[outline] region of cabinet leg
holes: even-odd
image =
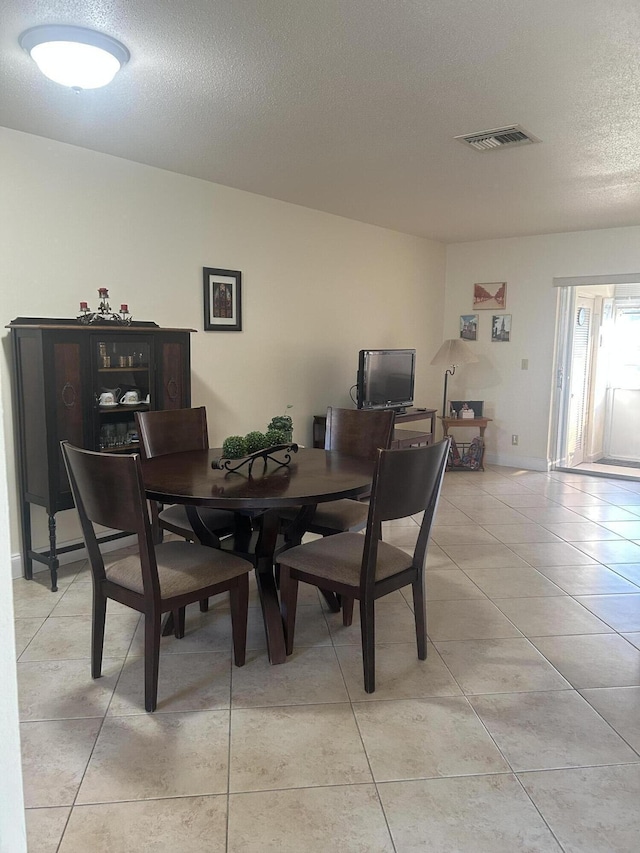
[[[57,584],[59,563],[56,550],[56,521],[54,515],[49,515],[48,521],[49,535],[49,564],[51,579],[51,590],[54,592],[58,590]]]
[[[32,549],[31,526],[31,515],[30,504],[26,501],[22,501],[21,521],[23,560],[23,577],[30,580],[33,578],[33,561],[30,555]]]

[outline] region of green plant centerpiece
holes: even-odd
[[[273,417],[267,428],[267,433],[271,430],[276,430],[285,436],[285,442],[291,442],[293,430],[293,422],[291,416],[287,414],[287,411],[293,407],[292,404],[288,404],[284,414]]]
[[[265,434],[259,431],[251,431],[245,436],[246,450],[248,455],[264,449],[270,445]]]
[[[224,440],[222,448],[223,457],[231,459],[236,459],[241,458],[247,455],[247,445],[245,437],[235,435],[237,436],[230,436]]]
[[[275,461],[280,465],[288,465],[291,460],[291,453],[297,453],[298,446],[292,443],[293,422],[291,417],[286,413],[275,417],[270,422],[265,433],[256,430],[248,432],[246,436],[229,436],[224,440],[222,448],[222,458],[212,461],[212,467],[229,471],[236,471],[248,463],[250,474],[254,463],[259,458],[263,459],[266,467],[267,460]],[[284,453],[284,461],[273,456],[277,452]],[[290,403],[285,409],[293,408]],[[236,463],[231,460],[243,460]]]
[[[286,444],[290,442],[291,434],[281,429],[269,428],[265,434],[266,442],[267,440],[266,447],[283,444]]]

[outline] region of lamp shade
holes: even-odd
[[[450,339],[443,342],[436,354],[430,363],[433,365],[450,366],[456,366],[480,361],[476,355],[466,343],[459,339]]]
[[[20,36],[20,46],[29,53],[45,76],[61,85],[76,89],[94,89],[107,85],[130,57],[129,50],[118,41],[105,34],[81,27],[54,25],[44,25],[31,28]]]

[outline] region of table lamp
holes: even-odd
[[[447,400],[447,385],[449,375],[454,376],[456,367],[464,364],[478,362],[479,360],[467,344],[459,339],[449,339],[443,343],[430,363],[433,365],[447,365],[444,376],[444,390],[442,412],[443,417],[447,416],[446,404]]]

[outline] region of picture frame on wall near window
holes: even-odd
[[[486,310],[490,309],[497,310],[504,310],[506,307],[506,294],[507,282],[484,282],[484,283],[474,283],[473,300],[473,310]]]
[[[242,331],[241,271],[216,268],[203,268],[204,310],[204,331]]]

